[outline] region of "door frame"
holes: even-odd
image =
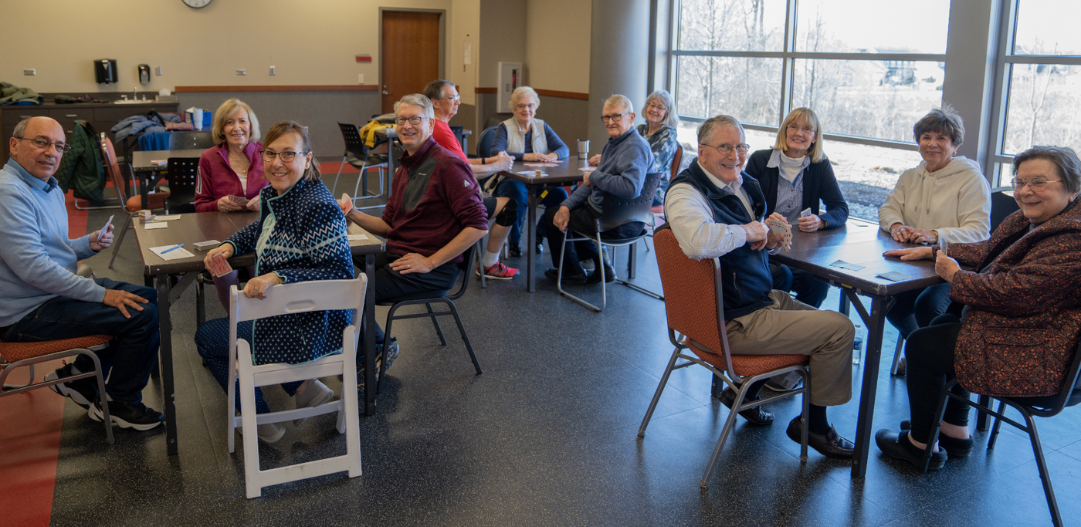
[[[440,79],[446,79],[446,45],[447,35],[446,20],[447,18],[445,9],[433,9],[380,6],[378,10],[379,12],[378,23],[378,51],[379,55],[378,90],[381,100],[384,83],[383,80],[383,64],[382,45],[383,11],[400,12],[434,13],[439,15],[439,35],[438,66]]]

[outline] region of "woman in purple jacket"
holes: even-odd
[[[259,211],[259,191],[270,183],[263,176],[263,162],[259,152],[263,145],[255,140],[260,138],[258,119],[247,104],[237,99],[229,99],[222,104],[213,115],[212,135],[216,146],[205,151],[200,158],[195,203],[197,212],[222,212]],[[222,277],[215,277],[214,282],[220,303],[228,310],[230,285],[239,284],[236,271]]]

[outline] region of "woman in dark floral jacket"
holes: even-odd
[[[953,393],[968,395],[965,389],[992,396],[1014,397],[1055,395],[1061,391],[1081,334],[1081,208],[1076,199],[1081,189],[1081,162],[1070,148],[1036,146],[1014,157],[1014,196],[1021,210],[1007,217],[985,242],[949,245],[946,256],[936,247],[889,251],[885,254],[907,260],[935,257],[937,274],[951,284],[950,300],[964,306],[960,316],[948,313],[936,319],[932,325],[912,333],[905,350],[908,360],[907,384],[911,415],[909,433],[880,430],[875,439],[885,454],[922,466],[921,457],[932,426],[939,393],[947,381],[956,377],[959,382]],[[932,457],[931,468],[941,468],[947,457],[965,457],[974,445],[967,429],[969,406],[950,400],[942,422],[939,446]],[[974,271],[962,271],[958,264],[972,267]]]

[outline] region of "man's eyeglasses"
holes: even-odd
[[[283,163],[290,163],[295,159],[297,155],[305,155],[309,152],[295,152],[291,151],[273,152],[266,150],[261,150],[260,153],[265,163],[269,163],[273,162],[275,158],[280,156]]]
[[[1031,190],[1036,191],[1042,190],[1049,183],[1061,182],[1061,180],[1047,180],[1041,177],[1040,177],[1029,180],[1014,178],[1011,181],[1012,185],[1015,191],[1018,191],[1027,185]]]
[[[787,129],[794,132],[801,131],[807,134],[812,134],[816,131],[813,127],[807,126],[800,126],[794,123],[788,125]]]
[[[623,116],[627,115],[628,111],[623,113],[610,115],[602,115],[601,119],[604,124],[610,122],[615,123],[619,123]]]
[[[416,117],[401,118],[397,118],[396,122],[398,126],[403,126],[407,122],[412,125],[419,125],[425,117],[421,116],[414,116]]]
[[[440,99],[435,99],[438,100],[459,101],[461,99],[460,95],[456,95],[452,97],[444,97]]]
[[[72,146],[63,142],[52,142],[38,137],[32,138],[16,137],[16,139],[28,141],[32,143],[36,147],[46,150],[51,146],[55,147],[56,150],[60,152],[67,152],[71,150]]]
[[[742,143],[734,145],[727,144],[711,145],[700,143],[703,146],[711,147],[717,149],[721,153],[726,155],[730,154],[734,151],[738,151],[739,154],[745,154],[749,151],[750,145],[748,144]]]

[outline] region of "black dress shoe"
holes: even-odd
[[[950,458],[961,458],[966,457],[970,454],[974,447],[974,440],[971,436],[965,439],[954,438],[946,435],[940,432],[938,441],[940,446],[947,452]],[[903,420],[900,425],[901,431],[906,431],[911,430],[911,425],[909,420]]]
[[[605,284],[613,282],[616,278],[614,270],[610,265],[604,263],[603,267]],[[595,270],[588,275],[587,282],[589,284],[593,284],[600,283],[601,279],[600,271]]]
[[[584,272],[577,274],[569,274],[565,272],[562,277],[564,284],[569,284],[582,285],[587,283],[588,276]],[[559,278],[559,270],[555,268],[549,268],[544,273],[547,278],[554,282],[558,282]]]
[[[509,248],[509,256],[512,257],[521,257],[522,253],[520,249],[517,245],[510,245]]]
[[[840,436],[832,426],[826,434],[818,434],[808,431],[808,446],[828,457],[840,459],[851,459],[854,454],[854,443]],[[803,424],[802,416],[797,416],[790,423],[786,431],[787,437],[800,444]]]
[[[923,459],[924,451],[912,444],[907,433],[902,435],[887,429],[877,431],[875,438],[877,445],[883,453],[890,457],[906,461],[921,469],[923,468]],[[948,454],[940,447],[939,452],[932,452],[928,466],[928,470],[937,470],[943,467]]]
[[[740,410],[739,415],[746,419],[751,424],[761,426],[771,425],[775,419],[774,414],[765,411],[761,406],[753,408]],[[730,388],[725,388],[722,392],[719,398],[720,402],[730,409],[731,409],[735,401],[736,393]]]

